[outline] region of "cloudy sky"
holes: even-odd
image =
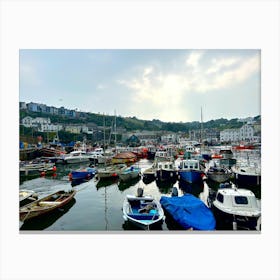
[[[148,50],[140,49],[138,50],[20,50],[20,101],[29,102],[38,102],[43,104],[96,113],[114,114],[114,109],[120,116],[135,116],[141,119],[159,119],[163,121],[170,121],[181,122],[200,120],[200,108],[203,107],[203,121],[220,118],[241,118],[260,114],[260,100],[261,96],[260,87],[260,50]]]

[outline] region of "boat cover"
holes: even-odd
[[[163,207],[173,218],[177,222],[185,229],[193,228],[195,230],[215,230],[216,222],[213,214],[209,208],[199,199],[191,194],[186,194],[179,197],[171,197],[161,196],[160,202]]]

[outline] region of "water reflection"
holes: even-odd
[[[141,179],[141,177],[139,177],[132,180],[126,181],[125,182],[123,181],[119,181],[118,184],[118,188],[121,192],[131,187],[132,186],[136,185]]]
[[[56,221],[70,210],[70,209],[76,202],[75,198],[74,197],[71,201],[64,206],[57,209],[51,212],[38,217],[27,221],[21,226],[20,230],[42,230],[47,228],[53,224]]]
[[[144,229],[142,229],[131,222],[129,221],[125,221],[122,226],[123,230],[131,230],[144,231]],[[162,227],[162,222],[158,222],[160,223],[152,224],[149,228],[149,230],[163,230]]]
[[[96,188],[97,190],[104,187],[110,186],[116,184],[117,184],[118,180],[118,178],[108,178],[106,179],[99,179],[96,185]]]

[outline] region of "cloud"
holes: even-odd
[[[106,88],[106,86],[102,84],[98,84],[96,88],[99,90],[107,89]]]
[[[182,107],[188,100],[190,93],[199,93],[210,94],[214,91],[226,89],[243,82],[255,73],[260,70],[260,57],[257,55],[241,59],[241,57],[226,56],[218,59],[212,57],[203,58],[204,52],[196,51],[188,55],[183,67],[178,70],[168,70],[164,72],[158,67],[157,69],[150,65],[142,68],[140,72],[129,79],[117,81],[126,87],[133,93],[131,97],[130,107],[133,112],[139,112],[141,116],[144,110],[146,114],[154,115],[156,113],[160,115],[160,119],[164,120],[164,118],[175,121],[179,119],[182,120],[182,115],[186,115],[186,110]]]
[[[192,68],[197,68],[199,64],[200,59],[201,59],[204,54],[204,51],[194,51],[192,52],[191,52],[186,61],[186,65],[189,66],[194,67]]]

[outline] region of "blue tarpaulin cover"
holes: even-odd
[[[185,229],[193,228],[195,230],[214,230],[216,225],[216,221],[212,212],[201,200],[191,194],[186,194],[179,197],[171,197],[161,196],[160,202],[163,207],[173,218],[177,222]]]

